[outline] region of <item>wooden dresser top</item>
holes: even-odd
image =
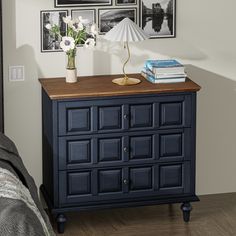
[[[61,78],[39,79],[40,82],[43,88],[51,99],[81,98],[91,97],[118,96],[127,95],[144,94],[148,94],[176,92],[195,92],[200,90],[202,88],[200,86],[188,78],[185,83],[159,84],[153,84],[147,81],[139,74],[132,74],[128,76],[130,77],[138,78],[142,80],[141,84],[130,86],[120,86],[112,83],[112,79],[122,77],[121,75],[113,75],[95,76],[79,77],[77,83],[70,84],[65,82],[65,78]]]

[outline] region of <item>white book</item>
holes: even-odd
[[[166,78],[162,79],[157,79],[148,75],[144,72],[142,70],[141,75],[145,78],[149,81],[149,82],[157,84],[171,83],[175,83],[184,82],[186,81],[186,77],[175,78],[167,79]]]

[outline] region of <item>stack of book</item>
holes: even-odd
[[[145,63],[144,67],[141,72],[142,76],[152,83],[170,83],[185,82],[186,78],[187,75],[186,75],[184,66],[182,64],[175,60],[147,60]]]

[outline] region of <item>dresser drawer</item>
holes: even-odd
[[[190,127],[191,119],[191,95],[179,96],[164,96],[159,96],[140,98],[139,97],[130,99],[125,98],[123,99],[113,99],[100,101],[60,102],[58,106],[59,134],[60,136],[71,135],[97,133],[104,133],[143,130],[162,129],[173,128]]]
[[[127,122],[125,122],[126,117],[125,114],[125,109],[127,109],[122,100],[118,100],[90,101],[77,102],[79,101],[71,102],[63,102],[59,103],[58,110],[59,132],[59,136],[71,135],[86,134],[101,132],[101,133],[112,132],[120,132],[127,129]]]
[[[60,204],[76,204],[86,202],[117,199],[124,199],[147,196],[160,196],[163,194],[186,194],[190,192],[190,180],[189,176],[190,168],[190,162],[184,162],[186,163],[164,164],[120,167],[91,169],[78,171],[63,171],[59,172],[59,200]]]
[[[190,145],[191,130],[187,128],[185,129],[162,130],[156,131],[148,131],[140,133],[141,132],[134,132],[123,134],[114,134],[92,135],[94,136],[87,135],[63,137],[59,138],[58,152],[59,168],[60,170],[84,168],[92,166],[97,167],[102,166],[121,165],[119,164],[132,163],[136,164],[143,163],[166,162],[191,160]]]

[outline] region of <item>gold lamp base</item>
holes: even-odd
[[[123,78],[121,78],[113,79],[112,82],[119,85],[124,86],[135,85],[141,83],[141,80],[140,79],[125,77]]]

